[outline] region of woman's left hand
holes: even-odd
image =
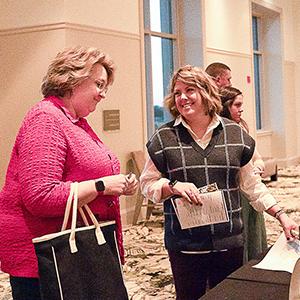
[[[124,190],[122,194],[123,195],[133,195],[136,191],[138,187],[138,180],[136,179],[136,175],[133,173],[128,173],[130,174],[126,175],[126,185]]]
[[[282,226],[286,237],[288,241],[293,241],[296,237],[296,236],[292,234],[292,230],[298,232],[299,228],[298,224],[290,218],[288,217],[286,213],[285,213],[281,215],[280,215],[278,219]]]

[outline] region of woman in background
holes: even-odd
[[[137,181],[134,175],[128,176],[121,174],[119,161],[113,153],[99,138],[86,121],[86,117],[96,109],[97,104],[105,99],[107,91],[114,79],[115,67],[109,56],[95,48],[75,47],[59,53],[50,65],[42,84],[42,92],[45,98],[32,107],[25,117],[16,138],[8,168],[5,183],[0,195],[0,258],[2,270],[10,275],[13,299],[18,300],[40,300],[37,260],[32,242],[32,238],[55,232],[60,231],[71,183],[75,181],[79,182],[78,193],[80,206],[89,203],[90,208],[99,220],[115,220],[118,246],[122,262],[124,258],[119,200],[119,195],[132,195],[137,187]]]
[[[265,224],[263,213],[256,211],[250,204],[246,194],[241,191],[241,195],[244,226],[245,241],[244,256],[244,262],[258,257],[267,250],[267,240]],[[248,133],[250,132],[247,123],[242,119],[243,107],[243,95],[241,91],[234,87],[227,87],[220,90],[221,99],[223,108],[220,114],[221,116],[232,120],[237,123]],[[262,175],[264,171],[264,163],[260,155],[255,149],[251,162],[253,165],[253,170],[254,174]]]

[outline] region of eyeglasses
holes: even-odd
[[[95,83],[97,87],[98,88],[100,93],[107,93],[108,89],[107,84],[103,81],[99,81],[95,80]]]
[[[95,84],[99,90],[100,93],[107,93],[108,89],[108,86],[106,82],[102,80],[98,80],[90,77],[89,78],[94,81]]]

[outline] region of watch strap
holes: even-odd
[[[174,188],[175,184],[179,181],[175,180],[170,180],[168,183],[169,186],[172,193],[174,193]]]

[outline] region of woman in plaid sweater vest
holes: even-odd
[[[170,85],[170,93],[165,100],[166,105],[175,120],[164,125],[156,131],[147,144],[149,158],[146,163],[141,179],[141,187],[145,196],[156,202],[163,201],[164,205],[165,225],[165,243],[168,251],[175,284],[177,299],[197,300],[206,292],[207,283],[212,288],[243,264],[243,226],[241,216],[241,207],[239,195],[239,188],[243,188],[248,194],[252,205],[259,211],[265,211],[278,218],[288,239],[292,239],[291,230],[297,228],[297,224],[289,218],[277,204],[257,175],[253,174],[250,161],[253,154],[255,144],[253,139],[236,123],[218,116],[221,106],[217,88],[208,75],[200,69],[189,65],[176,70]],[[225,199],[229,218],[228,222],[182,230],[170,200],[174,196],[179,196],[195,205],[202,205],[201,197],[198,188],[215,182],[223,194]]]

